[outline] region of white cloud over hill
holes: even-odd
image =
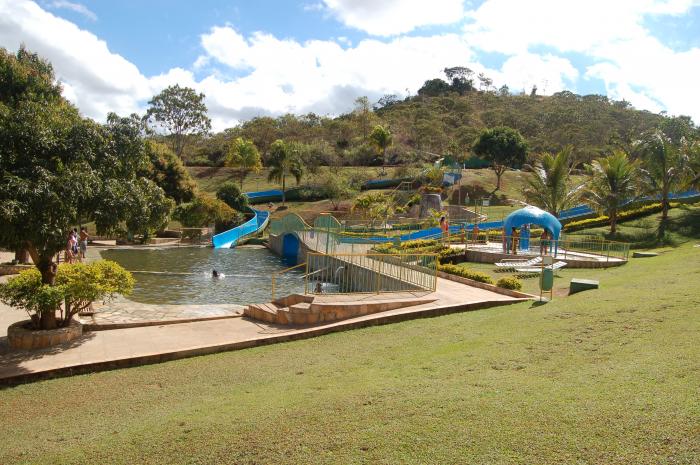
[[[465,11],[461,0],[410,1],[325,0],[321,9],[346,25],[372,35],[351,45],[347,40],[314,40],[301,42],[262,31],[245,36],[229,25],[211,27],[200,36],[201,55],[194,64],[168,70],[157,76],[145,76],[133,63],[109,50],[108,44],[93,34],[27,0],[0,0],[0,45],[14,51],[22,43],[50,60],[64,86],[64,93],[86,115],[102,120],[109,110],[122,114],[143,111],[149,98],[168,85],[178,83],[205,93],[215,129],[221,129],[256,115],[292,112],[340,113],[349,110],[355,97],[365,94],[376,100],[381,94],[415,92],[426,79],[437,77],[445,66],[465,65],[490,76],[496,86],[507,84],[513,89],[528,89],[534,84],[549,94],[564,89],[575,90],[581,79],[602,79],[611,98],[625,98],[640,108],[689,115],[700,121],[700,93],[695,91],[694,79],[700,72],[700,48],[676,51],[663,44],[644,27],[644,18],[650,15],[684,15],[694,4],[690,1],[625,0],[572,3],[549,0],[526,2],[514,0],[487,0],[476,9]],[[403,34],[423,26],[463,23],[463,31],[420,36]],[[481,51],[502,53],[506,59],[498,69],[489,69],[478,63]],[[584,57],[589,64],[578,68],[571,62],[571,53]],[[314,9],[303,14],[320,14]]]

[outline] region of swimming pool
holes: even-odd
[[[153,304],[245,304],[265,302],[271,300],[271,274],[291,266],[265,248],[238,247],[231,249],[215,249],[207,247],[180,247],[176,248],[147,249],[143,248],[108,249],[101,252],[102,258],[115,261],[133,273],[136,282],[133,293],[127,298],[137,302]],[[282,274],[276,281],[276,297],[304,291],[303,268]],[[224,276],[217,279],[211,278],[214,268]]]

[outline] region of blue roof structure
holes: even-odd
[[[507,235],[513,228],[517,228],[530,223],[539,225],[546,229],[554,240],[558,240],[562,227],[558,219],[553,215],[539,208],[533,206],[529,206],[512,212],[504,221],[503,228]]]

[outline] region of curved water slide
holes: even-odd
[[[212,236],[212,244],[214,248],[230,248],[234,247],[243,241],[264,230],[269,221],[270,212],[261,210],[251,209],[254,215],[250,220],[236,227],[216,235]]]

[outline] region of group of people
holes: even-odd
[[[85,227],[81,227],[79,233],[77,228],[73,228],[69,233],[64,256],[66,263],[75,263],[83,260],[86,256],[89,235]]]
[[[503,253],[510,254],[516,255],[520,247],[521,233],[515,226],[511,230],[510,236],[506,236],[505,230],[503,234]],[[547,255],[551,247],[551,235],[547,229],[544,230],[540,238],[540,255]],[[529,243],[529,225],[522,227],[527,231],[528,245]]]

